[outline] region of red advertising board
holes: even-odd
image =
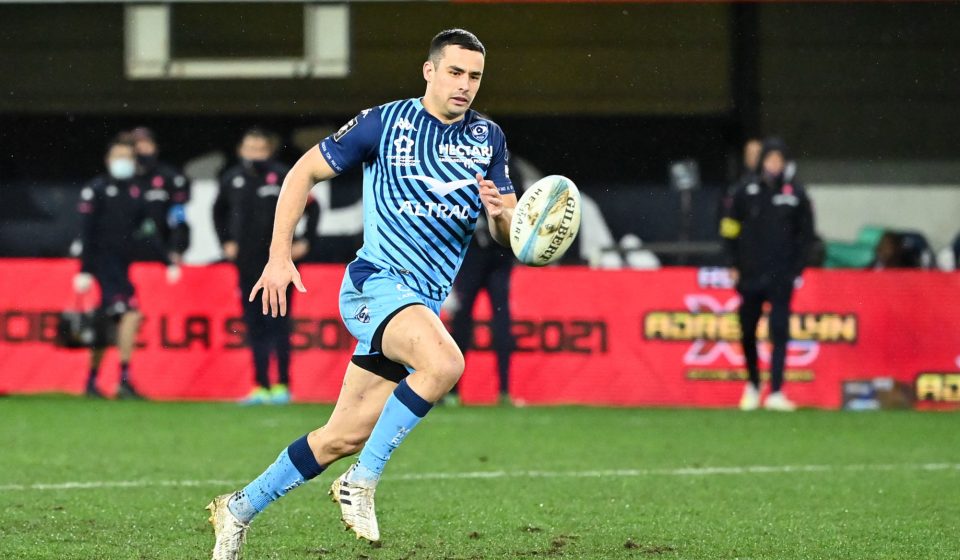
[[[688,267],[653,271],[600,271],[577,267],[536,269],[516,267],[512,296],[517,347],[512,370],[512,395],[531,404],[578,404],[677,406],[734,406],[740,396],[743,374],[735,291],[712,287],[718,275]],[[809,271],[795,295],[787,369],[789,395],[802,406],[840,407],[842,381],[886,377],[919,385],[936,400],[957,400],[960,374],[960,274],[913,271]],[[142,263],[131,270],[145,318],[132,364],[133,380],[148,397],[159,399],[235,399],[247,393],[252,384],[252,364],[244,345],[236,273],[230,265],[186,268],[179,284],[166,285],[162,266]],[[68,260],[0,260],[0,393],[81,392],[87,371],[87,352],[53,347],[57,313],[75,302],[70,285],[78,263]],[[334,401],[354,343],[338,316],[337,297],[343,266],[307,265],[301,270],[309,293],[296,295],[292,387],[296,401]],[[494,402],[497,390],[485,301],[479,301],[476,341],[479,350],[469,352],[461,391],[466,402]],[[102,367],[101,384],[107,392],[117,381],[116,352],[110,352]]]

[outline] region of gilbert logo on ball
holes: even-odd
[[[532,185],[519,200],[512,219],[510,240],[513,252],[522,263],[532,266],[542,266],[555,262],[560,259],[572,243],[578,232],[581,219],[581,201],[579,192],[572,180],[559,175],[553,175],[542,178]]]

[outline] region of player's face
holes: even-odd
[[[785,161],[783,155],[777,151],[773,151],[766,156],[763,162],[763,169],[766,174],[773,177],[778,177],[783,173],[785,166]]]
[[[250,161],[263,161],[269,159],[271,155],[271,149],[269,141],[265,138],[257,136],[247,136],[242,141],[238,151],[240,159]]]
[[[756,169],[762,149],[762,143],[757,140],[749,140],[744,147],[743,159],[744,167],[752,172]]]
[[[156,155],[157,151],[157,147],[155,142],[150,139],[143,138],[136,141],[135,146],[137,154],[143,156],[151,156]]]
[[[456,120],[462,117],[470,107],[479,88],[484,66],[484,54],[454,45],[448,45],[442,50],[439,59],[429,60],[424,64],[423,72],[427,85],[425,97],[428,108],[437,111],[447,120]]]

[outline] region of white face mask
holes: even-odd
[[[119,159],[115,159],[109,162],[109,172],[115,179],[122,180],[130,179],[134,176],[136,167],[133,159],[125,158],[121,158]]]

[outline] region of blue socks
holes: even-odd
[[[384,468],[394,449],[400,445],[406,436],[432,408],[432,404],[417,395],[403,379],[389,398],[366,444],[360,454],[357,465],[348,476],[348,481],[370,486],[375,485],[379,480]]]
[[[398,386],[387,401],[369,439],[360,454],[357,465],[350,472],[347,480],[369,486],[376,485],[393,451],[433,406],[414,392],[404,380]],[[280,453],[275,462],[227,503],[231,513],[244,523],[248,523],[271,503],[295,488],[319,475],[326,468],[317,462],[307,442],[307,436],[303,436]]]
[[[325,468],[318,464],[307,442],[307,436],[303,436],[281,452],[275,462],[257,478],[249,484],[235,497],[231,499],[228,505],[231,512],[243,523],[248,523],[268,505],[288,492],[320,474]]]

